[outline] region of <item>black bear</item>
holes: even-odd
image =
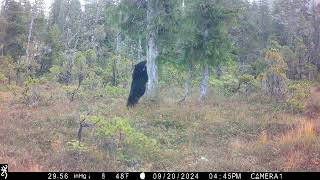
[[[148,80],[148,76],[147,72],[146,61],[143,61],[135,65],[134,70],[132,76],[132,80],[130,92],[127,102],[127,107],[134,107],[138,102],[140,98],[144,95],[146,88],[146,84]]]

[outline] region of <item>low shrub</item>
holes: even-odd
[[[117,157],[119,160],[123,160],[129,163],[136,162],[141,162],[145,160],[149,160],[157,157],[157,153],[159,148],[158,143],[155,139],[148,137],[134,128],[130,125],[127,119],[119,117],[115,117],[111,120],[107,120],[100,116],[90,116],[86,118],[91,122],[94,123],[96,127],[95,134],[102,139],[111,139],[117,149],[116,148],[117,153]]]

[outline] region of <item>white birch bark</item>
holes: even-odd
[[[32,15],[30,24],[28,34],[28,38],[26,52],[27,63],[30,67],[31,64],[29,50],[30,52],[30,46],[32,33],[34,21],[34,16]]]
[[[127,35],[126,34],[124,42],[125,54],[125,59],[129,58],[128,57],[129,51],[129,40]]]
[[[122,13],[120,9],[119,16],[118,22],[119,24],[118,30],[116,34],[116,50],[115,48],[116,53],[120,53],[121,51],[121,30],[120,32],[121,17]]]
[[[95,10],[96,8],[96,12],[93,25],[91,40],[91,45],[93,50],[97,53],[97,45],[96,30],[95,32],[98,23],[99,15],[100,14],[99,11],[100,7],[99,9],[98,2],[99,4],[98,0],[96,0],[95,5],[96,5]]]
[[[117,56],[119,57],[117,59],[116,57],[113,61],[112,70],[113,78],[112,82],[113,86],[116,86],[117,84],[117,63],[120,61],[121,57],[120,55],[121,51],[121,34],[120,27],[118,29],[118,31],[115,38],[116,47],[115,51]],[[119,20],[118,18],[119,24],[119,26],[120,26],[121,22],[121,19],[122,13],[120,9],[119,16]]]
[[[131,69],[133,72],[135,62],[134,64],[134,52],[133,45],[131,42],[130,46],[130,50],[131,56],[130,54],[131,58],[130,56],[132,66]]]
[[[200,86],[200,95],[199,100],[202,101],[206,99],[207,98],[208,88],[209,72],[209,68],[208,64],[206,64],[203,71],[203,75],[202,80]]]
[[[30,67],[32,63],[31,64],[30,55],[30,45],[32,36],[33,28],[34,21],[36,14],[36,1],[33,5],[31,14],[31,19],[28,32],[27,46],[26,49],[26,62],[28,66],[29,67]]]
[[[142,50],[141,41],[141,37],[139,37],[139,43],[138,47],[139,45],[138,50],[138,62],[139,64],[142,60]]]
[[[312,2],[312,22],[314,31],[313,34],[313,43],[314,45],[312,55],[312,60],[313,60],[319,69],[320,66],[319,61],[316,60],[317,54],[319,52],[320,48],[320,19],[319,15],[320,15],[319,11],[317,11],[317,6],[319,10],[320,5],[320,1],[318,2],[317,2],[314,0]]]
[[[189,73],[185,80],[184,87],[184,96],[182,98],[179,102],[180,103],[186,100],[186,99],[190,93],[190,86],[191,82],[190,84],[192,77],[192,70],[190,67],[189,72]]]

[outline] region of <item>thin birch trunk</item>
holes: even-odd
[[[180,103],[184,102],[189,95],[190,93],[190,87],[192,76],[192,68],[190,68],[189,71],[187,78],[185,79],[184,88],[184,95],[180,101],[179,99],[179,103]]]
[[[317,55],[320,49],[320,19],[319,14],[316,9],[317,3],[313,0],[312,5],[312,21],[314,30],[313,37],[313,43],[314,45],[312,55],[312,61],[314,61],[318,68],[319,69],[320,69],[320,65],[318,61],[317,60]]]
[[[129,52],[129,48],[128,43],[129,45],[128,41],[129,43],[128,36],[125,36],[125,41],[124,39],[125,47],[125,59],[129,58],[128,57]]]
[[[120,26],[119,29],[116,35],[116,50],[115,48],[116,56],[118,57],[114,58],[112,68],[112,85],[115,86],[117,85],[117,61],[118,63],[121,59],[121,35]],[[121,23],[121,17],[122,13],[120,10],[119,15],[119,26]]]
[[[74,54],[75,53],[72,49],[72,52],[71,50],[66,53],[66,57],[68,62],[67,67],[65,74],[65,82],[68,86],[72,81],[72,72],[74,64],[74,57],[75,59]]]
[[[16,85],[19,86],[21,85],[21,73],[19,67],[16,71]]]
[[[33,27],[35,16],[35,8],[36,4],[32,5],[35,7],[32,8],[31,17],[31,21],[29,26],[28,35],[27,43],[26,52],[26,62],[29,70],[31,71],[31,63],[32,65],[30,58],[30,46],[32,35]]]
[[[209,72],[209,68],[208,64],[206,64],[203,71],[203,75],[202,80],[200,86],[200,95],[199,100],[202,101],[206,99],[207,98],[208,88]]]

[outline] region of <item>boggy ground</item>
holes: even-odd
[[[171,88],[163,88],[160,94],[162,98],[159,103],[153,104],[142,99],[140,103],[133,109],[128,110],[125,106],[127,97],[126,93],[116,97],[104,96],[96,96],[94,92],[88,93],[84,99],[77,97],[72,103],[67,97],[63,87],[57,84],[43,84],[36,88],[40,94],[40,100],[31,104],[24,104],[21,99],[21,88],[13,92],[3,87],[0,92],[0,162],[9,164],[10,171],[157,171],[279,171],[320,171],[320,119],[316,112],[306,113],[294,114],[276,110],[277,105],[273,101],[261,94],[255,94],[247,97],[238,94],[228,97],[212,89],[206,102],[198,103],[196,92],[182,104],[176,103],[183,93],[181,89]],[[97,114],[107,120],[117,117],[127,119],[131,127],[137,132],[142,133],[145,137],[155,139],[158,146],[151,151],[145,150],[146,158],[142,155],[132,160],[138,152],[134,149],[130,151],[125,150],[126,146],[117,146],[111,150],[102,146],[100,142],[107,138],[95,135],[95,127],[83,128],[82,141],[86,145],[85,150],[70,148],[70,143],[76,143],[81,111],[88,106],[93,114]],[[316,99],[320,94],[316,89],[312,89],[310,99]]]

